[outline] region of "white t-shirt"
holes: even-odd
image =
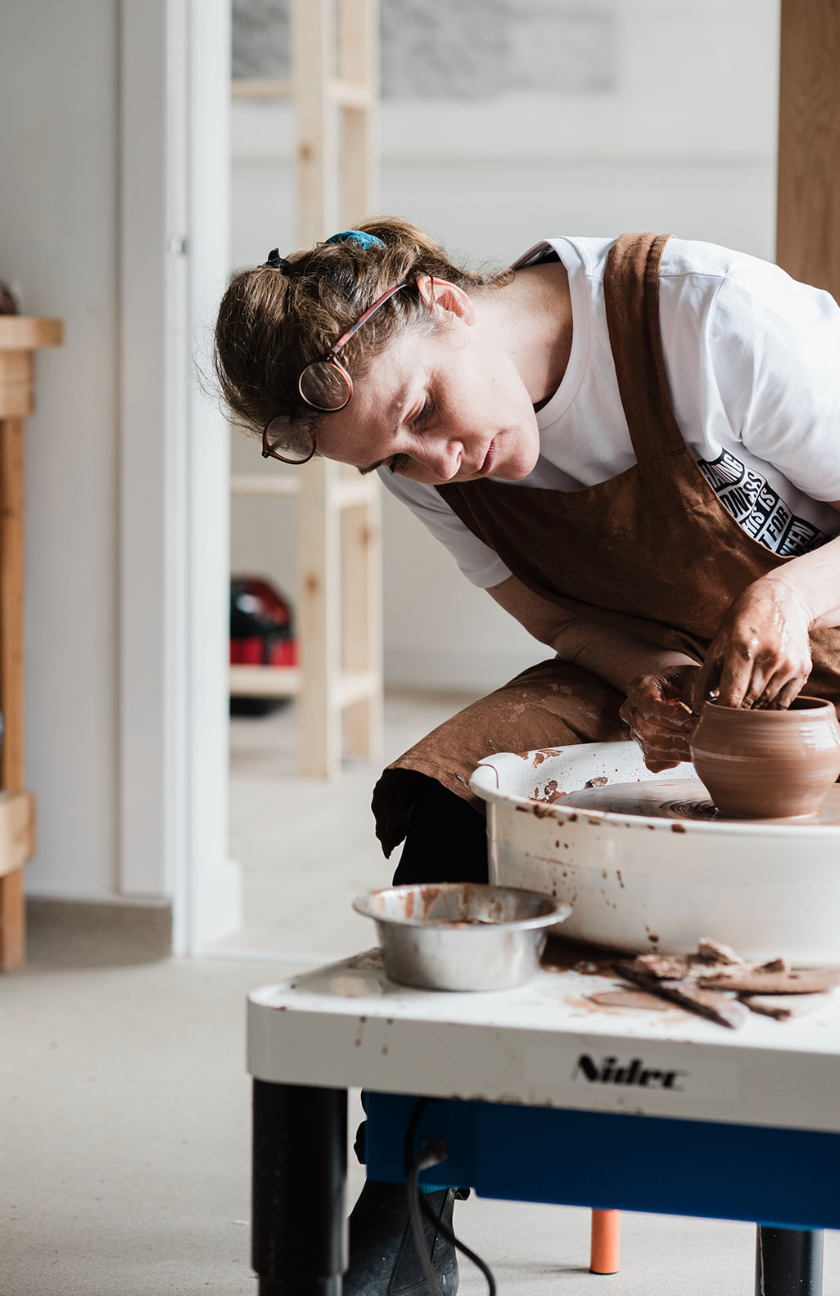
[[[726,508],[752,537],[781,556],[806,553],[840,532],[840,514],[824,502],[840,500],[840,310],[829,293],[798,283],[773,264],[714,245],[670,238],[665,246],[660,268],[660,320],[666,376],[676,417],[690,451]],[[519,482],[503,483],[571,491],[607,481],[633,465],[635,458],[619,394],[606,322],[602,276],[613,239],[562,237],[539,243],[516,262],[516,267],[535,264],[555,250],[568,271],[573,319],[573,340],[568,366],[558,389],[537,415],[541,454],[533,471]],[[389,490],[409,506],[450,550],[467,578],[478,587],[494,587],[512,574],[495,553],[469,531],[433,487],[408,481],[382,467],[378,472]]]

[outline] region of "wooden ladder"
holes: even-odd
[[[382,750],[381,508],[380,484],[375,476],[361,478],[354,470],[317,458],[293,473],[279,471],[275,476],[235,475],[231,481],[234,494],[298,496],[300,587],[298,617],[299,668],[231,666],[231,694],[242,696],[298,696],[300,707],[300,771],[307,777],[333,778],[340,772],[342,753],[376,759]],[[236,83],[236,93],[261,97],[292,97],[296,113],[297,241],[302,248],[350,226],[375,207],[378,0],[338,0],[337,9],[332,0],[292,0],[293,81]]]

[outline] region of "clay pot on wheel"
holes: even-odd
[[[840,774],[840,731],[834,706],[818,698],[798,697],[788,710],[745,710],[706,702],[689,744],[696,771],[721,813],[740,818],[780,818],[815,814],[824,795]]]

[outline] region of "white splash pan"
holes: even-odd
[[[524,754],[500,753],[484,759],[471,778],[470,788],[487,803],[490,882],[541,891],[571,904],[574,910],[561,929],[564,936],[632,952],[692,952],[702,936],[728,943],[749,960],[785,956],[798,965],[840,964],[840,824],[801,821],[707,822],[592,809],[598,795],[587,791],[588,808],[579,810],[561,800],[546,804],[553,790],[571,795],[592,780],[606,778],[605,799],[612,784],[646,783],[645,796],[661,792],[662,801],[675,800],[674,780],[696,780],[695,768],[687,763],[659,775],[647,771],[636,743],[624,742],[550,749]],[[702,785],[685,784],[685,796],[704,794]]]

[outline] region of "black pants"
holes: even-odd
[[[448,790],[435,780],[414,772],[406,772],[405,777],[416,781],[416,800],[399,864],[393,878],[394,885],[440,882],[466,882],[487,883],[488,877],[485,817],[465,801]],[[360,1163],[366,1163],[365,1144],[366,1121],[358,1127],[355,1143],[355,1151]]]
[[[404,777],[414,780],[416,797],[400,861],[393,878],[393,885],[440,882],[465,882],[486,883],[488,879],[486,828],[485,817],[465,800],[451,792],[435,780],[418,773],[406,771]]]

